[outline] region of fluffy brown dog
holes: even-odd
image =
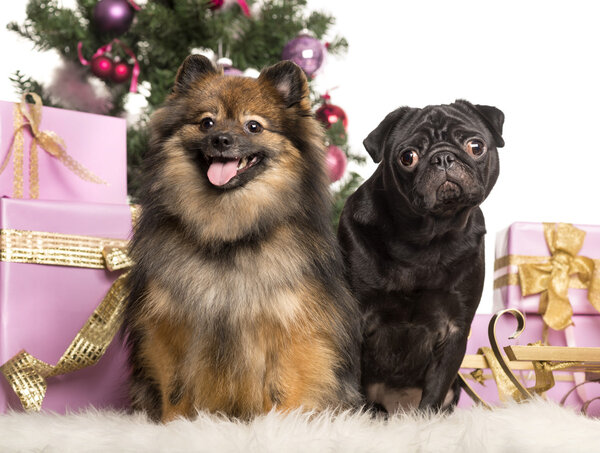
[[[191,417],[199,410],[215,411],[242,418],[269,411],[272,407],[318,409],[358,404],[358,351],[359,333],[357,305],[344,284],[340,257],[330,223],[330,206],[322,132],[311,112],[306,78],[300,68],[288,61],[265,69],[257,79],[221,75],[204,56],[189,56],[179,70],[173,93],[151,119],[151,146],[145,162],[145,189],[141,198],[142,213],[130,252],[136,263],[130,277],[130,298],[126,312],[133,372],[132,396],[134,408],[147,411],[153,419],[166,421],[180,415]]]

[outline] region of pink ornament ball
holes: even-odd
[[[328,129],[334,124],[339,121],[343,122],[344,129],[346,129],[348,124],[348,119],[346,114],[342,108],[333,104],[325,103],[320,107],[319,107],[315,113],[317,119],[321,121],[325,126]]]
[[[289,41],[284,47],[282,54],[282,60],[290,60],[299,65],[304,71],[308,77],[312,77],[315,72],[320,68],[323,62],[325,54],[325,46],[317,39],[312,37],[307,34],[302,34],[297,37]]]
[[[133,6],[126,0],[100,0],[95,6],[93,12],[93,22],[99,31],[105,33],[109,33],[115,35],[120,35],[126,32],[129,28],[134,18],[135,12]]]
[[[114,64],[112,60],[106,56],[102,55],[96,57],[92,59],[91,64],[91,70],[94,75],[103,80],[107,80],[111,78],[113,71]]]
[[[338,147],[334,145],[330,145],[327,150],[326,159],[327,166],[330,179],[331,183],[337,181],[344,175],[347,164],[347,159],[345,153]]]
[[[233,67],[233,64],[231,59],[227,58],[223,57],[225,58],[221,58],[217,61],[217,65],[223,69],[223,71],[224,75],[235,76],[242,76],[243,72],[242,71],[238,69]]]
[[[114,65],[113,71],[111,75],[111,80],[116,83],[122,83],[130,79],[131,75],[131,68],[128,64],[123,62],[119,62]]]

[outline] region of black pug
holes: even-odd
[[[363,326],[363,340],[361,366],[363,391],[371,404],[388,412],[415,407],[435,410],[453,408],[460,394],[459,381],[456,377],[465,352],[469,329],[481,296],[484,278],[484,218],[479,206],[489,194],[499,175],[498,148],[505,145],[501,136],[504,116],[500,109],[459,100],[449,105],[429,106],[422,109],[403,107],[391,112],[365,140],[363,144],[375,162],[381,162],[374,173],[347,201],[341,216],[338,235],[346,260],[348,281],[361,306]]]

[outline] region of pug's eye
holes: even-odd
[[[200,122],[200,126],[203,130],[207,130],[213,127],[215,123],[213,119],[209,117],[205,117],[207,118],[203,118]]]
[[[466,152],[472,156],[476,158],[480,157],[481,156],[486,152],[486,148],[484,143],[480,140],[474,139],[470,140],[466,143]]]
[[[253,120],[246,122],[246,127],[247,131],[253,134],[257,134],[263,131],[263,126],[257,121]]]
[[[400,161],[403,166],[410,168],[414,167],[417,163],[419,159],[419,157],[416,151],[412,150],[406,150],[400,154]]]

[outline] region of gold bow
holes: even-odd
[[[588,299],[595,308],[600,312],[600,279],[594,277],[594,261],[587,257],[577,255],[582,246],[586,233],[570,224],[558,223],[559,224],[544,223],[544,234],[551,256],[546,262],[538,263],[523,263],[519,265],[519,277],[522,295],[526,296],[541,293],[538,311],[542,316],[546,325],[556,330],[562,330],[572,324],[572,317],[573,311],[567,295],[571,276],[575,274],[582,285],[588,289]]]
[[[56,158],[71,171],[82,179],[86,181],[98,184],[106,184],[106,182],[95,175],[67,153],[65,144],[62,138],[52,131],[43,131],[39,129],[42,117],[42,101],[38,94],[32,93],[23,93],[21,103],[15,104],[14,115],[14,132],[13,145],[9,150],[0,168],[0,174],[4,171],[9,161],[11,154],[13,155],[13,192],[14,198],[23,198],[23,162],[24,148],[23,129],[28,127],[33,137],[31,143],[29,154],[29,190],[30,198],[37,199],[39,195],[39,178],[37,145]],[[29,94],[34,100],[33,104],[27,103],[26,98]],[[23,122],[23,116],[27,121]]]

